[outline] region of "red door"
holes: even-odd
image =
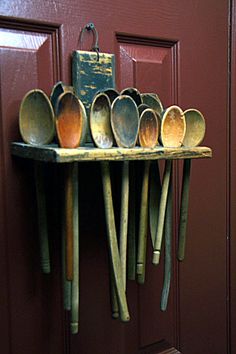
[[[234,319],[230,317],[230,284],[234,290],[233,271],[230,279],[230,246],[228,234],[230,227],[230,206],[234,203],[229,197],[230,154],[229,125],[228,117],[230,81],[228,75],[228,22],[230,11],[227,2],[199,1],[154,1],[118,2],[85,0],[49,1],[44,2],[12,0],[0,3],[0,187],[0,277],[1,281],[0,310],[1,319],[0,323],[1,353],[6,354],[70,354],[92,354],[171,353],[196,354],[217,354],[236,353],[236,347],[230,336],[231,324],[235,326]],[[180,264],[176,261],[177,232],[182,163],[174,163],[174,179],[175,199],[172,283],[168,309],[165,313],[160,311],[160,297],[163,278],[163,259],[160,267],[153,267],[151,263],[151,246],[149,242],[146,284],[142,285],[129,281],[127,290],[131,321],[125,325],[110,318],[108,260],[100,173],[99,166],[95,163],[81,166],[80,173],[80,329],[78,335],[71,336],[68,331],[68,315],[63,311],[61,284],[60,219],[61,201],[56,193],[61,187],[53,166],[48,166],[48,198],[50,225],[50,239],[52,254],[52,274],[45,276],[40,273],[38,253],[34,182],[31,162],[13,158],[10,153],[10,142],[19,141],[18,116],[20,101],[26,92],[34,88],[42,88],[48,95],[54,83],[59,80],[71,84],[71,54],[78,46],[79,35],[83,26],[90,21],[94,22],[99,33],[100,51],[116,54],[117,85],[119,89],[133,85],[143,92],[157,92],[165,107],[176,103],[184,109],[192,107],[198,108],[205,116],[207,129],[204,145],[209,146],[214,150],[212,160],[194,161],[192,166],[187,249],[186,260]],[[89,34],[83,48],[88,50],[92,44]]]

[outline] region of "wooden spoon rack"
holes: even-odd
[[[167,148],[160,146],[153,148],[143,148],[139,147],[129,148],[117,148],[117,147],[106,149],[95,148],[90,145],[73,149],[60,148],[56,145],[51,145],[35,146],[23,143],[13,142],[11,150],[13,155],[24,158],[32,159],[38,161],[60,163],[96,161],[114,161],[137,160],[150,160],[169,159],[173,160],[178,159],[187,159],[212,158],[212,152],[211,148],[202,146],[191,148],[179,147],[181,148]]]
[[[144,148],[140,147],[128,148],[115,147],[107,149],[94,148],[91,143],[83,147],[72,149],[61,148],[54,144],[37,146],[19,142],[13,142],[11,146],[11,151],[13,155],[23,158],[31,159],[35,163],[36,173],[36,188],[38,193],[39,233],[41,248],[41,263],[43,273],[50,273],[50,258],[48,252],[47,235],[44,233],[47,228],[45,216],[45,227],[39,226],[42,221],[42,215],[45,215],[43,205],[46,199],[42,201],[41,196],[45,191],[38,189],[39,181],[43,184],[43,179],[38,177],[38,173],[42,170],[40,166],[45,162],[65,164],[69,176],[67,180],[65,178],[65,204],[73,210],[72,219],[68,220],[65,214],[64,226],[69,226],[70,243],[71,249],[69,249],[71,261],[70,265],[71,273],[71,279],[66,272],[63,279],[64,299],[64,308],[71,311],[71,318],[70,325],[72,334],[78,333],[79,327],[79,264],[78,260],[79,254],[79,227],[78,222],[79,218],[78,195],[78,162],[101,162],[103,177],[104,198],[106,215],[108,239],[111,246],[111,263],[114,274],[118,274],[121,267],[119,251],[117,244],[114,216],[114,212],[112,203],[111,190],[110,175],[108,163],[114,161],[143,160],[147,162],[153,160],[166,160],[170,164],[172,160],[185,159],[199,159],[212,157],[212,150],[208,147],[203,146],[191,148],[179,147],[181,148],[168,148],[160,146],[153,148]],[[125,293],[122,276],[118,276],[113,282],[115,286],[112,296],[112,302],[117,305],[111,309],[114,318],[120,317],[121,321],[128,321],[130,317]],[[171,270],[170,271],[170,261],[166,268],[166,283],[165,288],[169,287]],[[168,290],[162,297],[161,309],[166,310],[168,298]],[[140,284],[144,282],[144,272],[140,275],[137,268],[137,280]],[[68,248],[68,244],[63,241],[64,247]],[[144,264],[145,269],[145,259]]]

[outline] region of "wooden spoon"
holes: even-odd
[[[79,229],[78,220],[79,216],[78,195],[78,163],[71,163],[66,166],[64,183],[65,187],[65,226],[66,248],[66,277],[68,281],[72,281],[71,294],[71,332],[74,334],[78,332],[79,302]],[[56,126],[58,138],[61,147],[68,148],[75,148],[80,146],[84,127],[85,129],[87,119],[84,107],[81,102],[73,92],[69,91],[63,93],[58,97],[55,109],[56,117]]]
[[[52,106],[46,94],[42,90],[36,89],[28,92],[24,97],[21,103],[19,117],[19,124],[20,132],[22,137],[25,142],[34,145],[38,145],[49,144],[53,139],[55,132],[55,127],[54,114]]]
[[[90,126],[92,137],[94,141],[96,146],[100,148],[111,148],[113,144],[114,139],[111,127],[110,117],[111,111],[111,106],[109,98],[105,93],[99,93],[94,99],[91,106],[90,119]]]
[[[151,237],[152,241],[152,245],[154,246],[155,239],[156,235],[157,223],[159,210],[159,206],[161,190],[160,174],[159,169],[159,164],[158,160],[152,163],[150,169],[150,180],[149,203],[149,220]],[[154,93],[141,93],[141,97],[143,104],[139,107],[147,106],[155,111],[158,117],[159,123],[161,126],[161,114],[163,110],[163,106],[161,101],[158,95]],[[159,131],[160,134],[160,128]]]
[[[166,147],[179,147],[182,145],[185,134],[186,128],[185,117],[180,107],[176,106],[171,106],[165,110],[162,114],[161,131],[161,140],[165,148]],[[163,235],[165,217],[167,201],[168,192],[172,166],[172,160],[166,160],[165,165],[160,203],[160,211],[158,220],[157,231],[155,240],[152,263],[156,265],[159,264],[161,247]]]
[[[142,103],[147,105],[155,111],[160,115],[163,111],[163,106],[161,101],[157,94],[151,93],[142,93],[141,95]]]
[[[160,307],[162,311],[166,311],[168,303],[169,294],[171,281],[172,256],[172,205],[173,201],[172,190],[172,182],[170,178],[170,180],[167,201],[164,230],[165,238],[165,252],[164,273],[164,278],[162,291],[161,296],[161,302]]]
[[[53,87],[50,96],[50,100],[54,110],[55,110],[57,102],[58,99],[61,94],[65,92],[70,92],[74,93],[74,88],[65,84],[61,81],[58,81]]]
[[[115,89],[113,88],[109,88],[105,89],[99,92],[100,94],[101,92],[106,94],[107,95],[109,99],[111,104],[112,104],[113,101],[119,96],[119,92]]]
[[[137,140],[139,124],[139,117],[137,105],[134,101],[130,96],[124,95],[116,98],[113,103],[111,109],[111,123],[114,135],[118,146],[121,147],[131,147],[135,146]],[[124,160],[122,170],[122,177],[121,200],[120,230],[120,253],[124,286],[126,289],[126,270],[127,248],[128,217],[129,203],[129,162]]]
[[[180,211],[179,230],[178,260],[180,261],[184,260],[185,255],[186,233],[188,214],[189,190],[190,179],[191,163],[191,159],[184,159],[182,187]],[[199,145],[202,141],[205,135],[205,131],[206,127],[204,118],[201,112],[195,109],[189,109],[184,112],[186,123],[186,131],[183,143],[184,147],[194,147]]]
[[[122,96],[127,96],[131,97],[134,101],[136,103],[137,107],[141,104],[143,103],[141,97],[141,95],[138,89],[133,87],[129,87],[124,89],[120,92],[121,97]]]
[[[109,244],[111,267],[112,265],[112,278],[114,282],[117,297],[119,305],[121,320],[126,322],[130,319],[123,280],[121,261],[118,247],[115,222],[114,211],[113,206],[110,173],[109,162],[103,161],[101,163],[102,173],[103,191],[105,207],[107,230]],[[113,143],[113,136],[110,123],[111,111],[110,101],[107,95],[103,93],[99,93],[94,99],[91,107],[90,118],[90,127],[93,139],[96,145],[101,148],[110,148]]]
[[[144,166],[144,171],[142,184],[141,201],[140,215],[139,234],[138,251],[137,260],[137,279],[138,283],[143,284],[145,280],[146,251],[147,242],[148,216],[148,199],[149,181],[150,161],[145,161]],[[142,112],[140,117],[139,136],[139,142],[142,147],[147,147],[152,148],[156,146],[158,142],[159,130],[159,125],[157,116],[154,110],[148,108]]]
[[[136,256],[137,252],[136,247],[136,236],[135,232],[136,228],[136,211],[135,184],[136,178],[135,171],[135,167],[134,163],[129,164],[126,160],[123,165],[122,178],[122,184],[123,188],[121,194],[121,204],[124,208],[129,203],[128,220],[127,224],[124,225],[123,230],[126,230],[126,226],[128,229],[128,276],[130,280],[136,280]],[[121,96],[128,96],[132,98],[138,107],[142,104],[141,95],[138,89],[133,87],[124,88],[120,93]],[[132,179],[129,178],[129,181],[125,183],[124,181],[126,180],[125,174],[129,174],[132,175]],[[122,219],[122,214],[125,215],[126,211],[121,208],[121,221]],[[129,194],[126,194],[125,190],[128,191]],[[139,142],[138,141],[138,136],[137,139],[135,143]],[[117,146],[122,146],[121,144]],[[126,197],[126,202],[124,201]],[[127,200],[129,197],[129,201]],[[129,184],[129,186],[126,185]]]
[[[49,144],[53,139],[55,132],[54,112],[51,104],[45,93],[42,90],[36,89],[28,92],[24,97],[21,103],[19,117],[19,124],[21,136],[26,143],[37,145]],[[38,218],[38,225],[40,245],[41,268],[44,273],[50,273],[50,264],[49,247],[46,208],[46,194],[44,182],[44,168],[42,163],[35,161],[34,165],[35,175],[36,194]]]
[[[86,124],[86,116],[84,107],[81,101],[71,92],[63,92],[58,98],[55,110],[56,118],[56,127],[59,143],[61,147],[66,148],[75,148],[79,146],[81,142],[82,134],[84,128]]]

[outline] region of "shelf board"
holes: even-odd
[[[167,148],[160,146],[153,148],[143,148],[139,147],[129,148],[119,148],[115,147],[108,149],[101,149],[90,146],[75,148],[77,149],[70,149],[60,148],[56,145],[46,145],[36,146],[18,142],[13,142],[11,145],[11,150],[12,154],[19,157],[31,159],[39,161],[59,163],[63,163],[79,161],[113,161],[136,160],[148,160],[171,159],[185,159],[208,158],[212,158],[212,150],[208,147],[203,147],[203,146],[191,148]]]

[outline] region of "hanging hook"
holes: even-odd
[[[80,35],[80,40],[78,41],[82,42],[82,38],[85,31],[91,31],[93,32],[94,42],[93,46],[92,46],[91,50],[95,51],[97,54],[97,61],[99,61],[99,52],[98,37],[98,33],[96,28],[94,24],[95,23],[89,22],[91,23],[86,24],[83,28]]]

